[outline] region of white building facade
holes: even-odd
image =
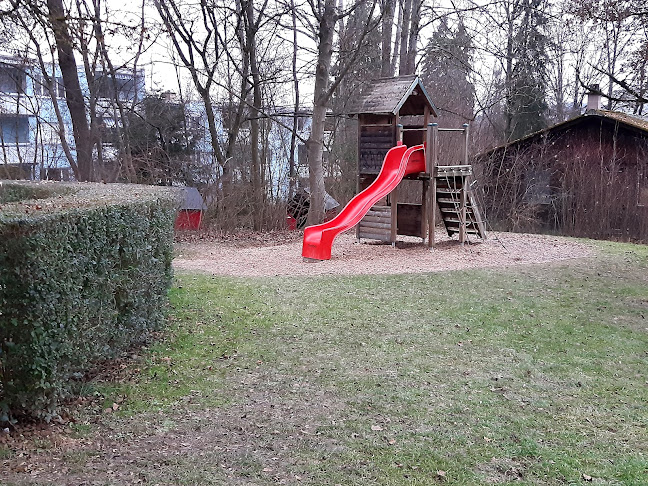
[[[33,61],[26,61],[13,58],[0,58],[0,178],[14,178],[67,180],[72,178],[70,159],[76,157],[71,119],[65,99],[65,91],[60,70],[56,64],[45,64],[44,69]],[[119,122],[118,102],[126,106],[133,106],[145,96],[144,70],[131,71],[119,70],[112,75],[96,70],[89,80],[84,69],[80,67],[78,74],[81,88],[87,101],[86,106],[92,107],[95,122],[109,129]]]

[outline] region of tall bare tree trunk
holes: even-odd
[[[399,64],[399,75],[410,74],[408,73],[407,64],[408,43],[409,37],[411,16],[412,0],[405,0],[402,9],[402,20],[400,28],[400,41]]]
[[[324,205],[325,189],[323,165],[323,142],[326,111],[328,99],[329,80],[333,47],[334,28],[336,20],[334,0],[324,0],[324,8],[319,17],[318,48],[318,53],[314,91],[314,103],[311,132],[307,145],[309,172],[310,194],[310,205],[307,223],[311,225],[320,223],[324,220],[325,212]]]
[[[297,56],[298,50],[297,27],[296,23],[297,19],[294,0],[291,0],[292,17],[293,37],[292,75],[294,94],[294,100],[293,127],[291,135],[289,162],[289,199],[292,199],[295,193],[296,179],[296,167],[295,154],[297,142],[298,119],[299,103],[299,85],[297,73]]]
[[[416,59],[418,40],[420,29],[420,13],[423,0],[413,0],[411,8],[410,17],[409,37],[405,63],[406,72],[401,74],[414,74],[416,69]]]
[[[257,26],[254,16],[253,0],[247,0],[243,2],[244,6],[244,12],[247,52],[252,80],[253,100],[253,105],[254,111],[250,120],[251,152],[251,175],[253,195],[252,207],[253,221],[253,226],[256,231],[261,230],[262,224],[264,218],[263,211],[263,183],[261,175],[261,164],[259,150],[259,117],[262,111],[261,79],[256,54],[256,32]]]
[[[513,62],[514,54],[513,50],[514,42],[514,22],[513,13],[515,9],[510,2],[505,4],[506,11],[507,33],[506,62],[505,83],[506,110],[505,111],[505,138],[506,142],[510,141],[513,131],[513,114],[511,110],[512,101],[513,79]]]
[[[382,48],[381,55],[381,77],[389,77],[393,76],[392,57],[392,35],[394,19],[396,0],[383,0],[382,5],[382,21],[381,44]]]
[[[94,172],[92,156],[92,148],[94,143],[92,139],[86,115],[84,99],[79,82],[76,62],[74,56],[73,41],[68,26],[62,0],[46,0],[49,13],[49,19],[54,35],[57,49],[58,61],[60,67],[65,89],[65,96],[73,127],[73,132],[76,148],[78,173],[74,176],[80,181],[90,181],[94,179]]]

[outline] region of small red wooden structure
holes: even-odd
[[[197,189],[192,187],[184,187],[184,200],[176,218],[175,225],[175,230],[198,230],[201,226],[203,211],[207,210],[207,207],[201,195]]]

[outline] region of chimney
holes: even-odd
[[[594,110],[601,110],[601,101],[600,88],[599,84],[594,84],[589,87],[589,90],[587,96],[587,111]]]
[[[172,102],[175,101],[176,95],[176,93],[172,91],[168,90],[161,93],[161,97],[164,101],[168,102]]]

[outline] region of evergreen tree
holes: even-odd
[[[425,87],[438,109],[439,115],[439,123],[444,126],[458,126],[473,119],[475,92],[474,86],[470,80],[470,74],[472,70],[472,58],[473,48],[472,41],[462,21],[454,31],[448,24],[447,18],[443,18],[439,26],[430,39],[426,47],[422,64],[421,76]]]
[[[513,32],[512,45],[512,67],[507,88],[507,123],[506,134],[507,140],[514,140],[542,129],[546,127],[546,115],[549,107],[546,98],[547,73],[546,68],[548,61],[547,49],[548,45],[548,40],[545,33],[547,19],[545,14],[547,7],[545,0],[521,0],[518,4],[519,9],[518,24]]]

